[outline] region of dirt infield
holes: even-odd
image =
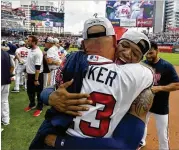
[[[170,95],[170,108],[169,123],[169,127],[170,149],[173,150],[179,150],[179,106],[179,91],[175,91],[177,92],[172,92]],[[157,132],[156,128],[155,121],[154,117],[151,117],[148,128],[147,143],[146,147],[145,147],[141,150],[157,150],[158,148],[158,141]],[[179,76],[179,66],[175,68],[176,69]]]

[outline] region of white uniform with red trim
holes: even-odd
[[[17,71],[18,69],[21,70],[23,69],[21,68],[25,69],[25,65],[27,61],[27,57],[29,49],[28,49],[25,47],[21,47],[16,50],[16,55],[19,55],[21,59],[22,60],[24,65],[21,65],[18,63]]]
[[[57,61],[61,62],[60,57],[59,59],[58,48],[55,46],[51,47],[47,52],[47,58],[51,58],[53,61]],[[57,70],[59,67],[60,66],[54,65],[48,65],[50,72],[50,78],[51,78],[50,82],[50,86],[56,85],[55,84],[55,78]]]
[[[122,19],[120,18],[124,19],[128,19],[129,14],[130,16],[130,11],[131,11],[129,6],[127,5],[121,5],[123,6],[119,6],[116,11],[115,14],[115,19]]]
[[[153,75],[151,70],[144,66],[140,64],[136,64],[116,65],[112,61],[107,59],[100,56],[90,55],[92,56],[88,56],[88,60],[90,64],[88,70],[84,79],[83,80],[83,85],[80,93],[90,93],[90,97],[89,99],[93,100],[93,104],[88,106],[90,110],[85,112],[81,112],[83,116],[74,118],[74,127],[67,130],[67,133],[72,136],[83,137],[111,137],[115,128],[123,117],[128,111],[132,103],[139,94],[145,89],[152,85],[153,81]]]
[[[24,81],[23,78],[23,74],[25,71],[27,59],[27,57],[29,49],[28,49],[25,47],[21,47],[16,50],[16,55],[18,55],[22,61],[23,63],[24,64],[20,64],[18,61],[17,66],[15,71],[16,73],[16,77],[14,90],[15,90],[19,91],[19,87],[20,83],[22,86]],[[25,88],[27,87],[26,84],[26,76],[24,76],[25,78]]]

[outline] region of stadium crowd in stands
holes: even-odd
[[[163,44],[178,45],[179,43],[179,33],[173,33],[163,32],[161,33],[149,33],[148,36],[151,41],[155,41],[156,43]],[[49,35],[54,38],[58,38],[61,43],[70,43],[70,47],[76,48],[77,44],[76,42],[79,37],[77,36],[70,36],[60,37],[57,35]],[[27,38],[25,37],[24,36],[17,33],[14,34],[11,35],[13,36],[2,36],[2,40],[9,41],[13,41],[13,43],[18,43],[20,39],[21,40],[25,40]],[[37,35],[39,40],[39,45],[43,45],[43,41],[45,40],[46,36],[39,34]],[[17,41],[16,42],[17,38],[17,36],[19,40]]]
[[[168,44],[166,43],[171,44],[179,44],[179,33],[172,33],[164,32],[162,33],[150,34],[148,35],[150,40],[154,41],[158,43],[161,43],[166,44],[164,43]]]

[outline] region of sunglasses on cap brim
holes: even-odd
[[[88,39],[93,38],[97,38],[107,36],[105,31],[103,32],[95,33],[87,34],[87,37]]]

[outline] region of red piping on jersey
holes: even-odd
[[[109,64],[113,64],[115,62],[87,62],[91,65],[100,65]]]

